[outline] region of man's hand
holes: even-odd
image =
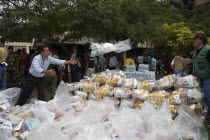
[[[78,63],[78,60],[68,60],[70,61],[65,61],[64,65],[65,63],[65,65],[68,64],[73,64],[73,65]]]

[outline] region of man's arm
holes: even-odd
[[[70,61],[56,59],[52,57],[49,57],[50,61],[51,64],[58,65],[62,65],[75,64],[79,61],[76,60],[68,60]]]

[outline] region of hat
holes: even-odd
[[[156,56],[152,53],[151,52],[149,56],[153,57]]]

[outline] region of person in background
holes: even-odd
[[[14,48],[13,46],[9,46],[8,49],[8,54],[6,62],[8,64],[7,69],[7,87],[9,87],[9,88],[17,86],[15,80],[15,76],[13,75],[16,75],[17,69],[17,64],[18,66],[17,61],[17,56],[15,52],[14,54]]]
[[[156,62],[155,55],[152,53],[151,52],[149,59],[150,60],[149,63],[149,70],[152,71],[156,71]]]
[[[69,79],[71,79],[70,82],[72,83],[81,81],[80,80],[80,70],[81,64],[79,63],[80,59],[79,55],[75,56],[77,55],[73,54],[72,55],[70,60],[76,60],[79,62],[74,64],[69,64],[68,67],[68,71]]]
[[[21,53],[21,51],[19,48],[16,53],[17,57],[16,58],[17,63],[15,64],[17,64],[16,68],[17,68],[16,72],[15,76],[16,74],[15,78],[15,82],[14,80],[16,86],[21,87],[22,83],[25,78],[25,68],[26,70],[25,64],[26,62],[24,57]]]
[[[0,45],[0,91],[3,90],[7,88],[6,77],[6,69],[7,63],[6,65],[7,54],[8,54],[6,49],[4,47],[4,42],[5,41],[1,40]]]
[[[118,64],[117,58],[115,57],[113,53],[111,53],[111,56],[109,62],[109,70],[116,70],[116,68]]]
[[[85,68],[86,62],[84,56],[85,55],[81,55],[80,63],[81,65],[81,79],[84,79],[85,72]]]
[[[77,61],[68,61],[56,59],[50,56],[49,57],[50,53],[48,46],[47,45],[43,45],[39,47],[39,55],[35,56],[32,62],[31,66],[29,70],[29,74],[28,75],[24,86],[21,91],[19,98],[16,104],[17,105],[24,105],[33,92],[34,88],[37,88],[38,92],[38,99],[44,101],[46,101],[45,92],[44,94],[45,88],[45,75],[55,75],[55,71],[52,69],[48,70],[49,65],[52,64],[58,65],[73,64],[77,63]]]
[[[142,56],[138,56],[136,59],[136,71],[138,71],[139,64],[143,64],[143,57]]]
[[[94,57],[95,65],[95,73],[98,73],[99,71],[98,60],[98,56],[96,56]]]
[[[128,65],[135,65],[135,62],[129,54],[126,59],[124,61],[124,65],[123,65],[125,69]]]
[[[200,79],[201,85],[202,89],[203,87],[205,103],[208,108],[207,118],[207,122],[208,122],[210,126],[210,47],[208,44],[208,40],[205,34],[201,33],[197,33],[193,39],[194,43],[193,44],[195,48],[192,58],[193,62],[193,75]]]
[[[24,63],[25,67],[25,75],[26,77],[29,71],[30,66],[31,62],[30,64],[31,56],[31,55],[27,53],[25,48],[24,47],[21,51],[23,56],[25,60],[25,65]]]
[[[182,56],[183,56],[181,52],[179,52],[175,57],[172,62],[171,64],[171,68],[174,70],[174,74],[179,76],[184,77],[185,75],[185,70],[184,72],[185,68],[185,65],[184,60]]]
[[[157,59],[157,64],[156,69],[157,67],[156,72],[156,74],[160,74],[161,70],[162,61],[159,56]]]
[[[101,72],[105,70],[106,60],[103,55],[100,55],[98,62],[99,64],[99,72]]]
[[[95,73],[95,61],[94,57],[92,57],[91,58],[90,53],[88,53],[86,63],[87,61],[86,66],[86,70],[85,75],[89,76],[90,78],[91,76],[91,75]]]
[[[143,64],[149,64],[148,59],[148,55],[146,54],[144,54],[143,60]]]

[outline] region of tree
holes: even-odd
[[[172,8],[167,1],[161,2],[155,2],[155,0],[44,0],[21,0],[17,1],[9,0],[3,0],[2,2],[5,8],[1,11],[0,28],[1,35],[10,41],[31,41],[33,37],[38,41],[43,41],[56,43],[62,46],[63,42],[69,39],[79,40],[83,37],[93,38],[99,41],[117,41],[129,38],[135,43],[142,42],[153,39],[156,28],[164,23],[170,23],[182,21],[182,16],[176,8]],[[168,16],[170,13],[170,19]],[[60,38],[62,34],[63,38]]]
[[[164,56],[165,64],[168,69],[170,65],[170,63],[173,58],[178,52],[182,52],[183,54],[183,55],[188,57],[190,53],[191,52],[195,49],[194,48],[192,45],[192,39],[190,38],[193,38],[195,34],[194,32],[191,31],[189,27],[187,27],[185,23],[181,22],[182,23],[175,23],[171,25],[167,24],[163,24],[161,28],[160,27],[158,32],[157,30],[157,35],[152,41],[154,45],[154,48],[150,51],[152,51],[160,56]],[[196,33],[201,32],[203,31],[197,31]]]

